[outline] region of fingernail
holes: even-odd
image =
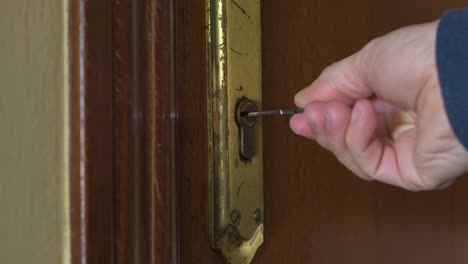
[[[358,104],[356,104],[352,112],[351,121],[352,122],[354,123],[355,122],[359,119],[360,113],[361,112],[358,106],[356,105]]]

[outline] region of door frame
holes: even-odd
[[[176,116],[174,85],[174,18],[173,13],[175,1],[171,0],[88,1],[82,0],[71,0],[69,4],[69,26],[71,102],[70,117],[70,169],[71,243],[73,264],[96,263],[178,263],[177,191],[175,157]]]

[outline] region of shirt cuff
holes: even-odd
[[[465,9],[451,10],[445,13],[441,19],[438,26],[436,44],[436,61],[445,107],[451,127],[455,134],[468,151],[468,54],[468,8]]]

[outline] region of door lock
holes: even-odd
[[[256,150],[255,142],[256,140],[256,135],[255,126],[257,122],[257,117],[248,117],[247,114],[251,112],[257,112],[257,107],[255,102],[243,96],[238,102],[236,108],[236,122],[239,128],[239,149],[240,159],[245,162],[249,161],[254,157]]]

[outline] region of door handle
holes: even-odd
[[[209,162],[210,232],[211,246],[222,253],[228,263],[237,264],[250,263],[264,239],[263,170],[262,119],[243,116],[241,112],[251,112],[261,109],[261,39],[260,0],[205,0],[206,10],[207,83]]]

